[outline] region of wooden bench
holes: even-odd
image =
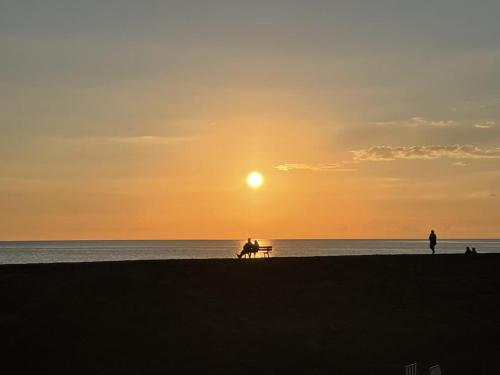
[[[259,252],[262,252],[264,257],[270,257],[270,253],[272,252],[272,246],[260,246],[259,248]]]
[[[269,259],[270,255],[271,251],[272,253],[272,246],[259,246],[259,250],[257,251],[253,251],[244,255],[244,257],[246,257],[250,258],[253,253],[254,257],[256,256],[257,252],[259,252],[263,253],[263,257],[266,257],[266,254]]]

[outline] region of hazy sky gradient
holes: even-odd
[[[264,238],[425,237],[432,226],[443,237],[500,237],[500,3],[496,1],[130,1],[2,1],[0,10],[0,239],[158,238]],[[261,190],[252,191],[244,184],[247,173],[257,168],[267,180]]]

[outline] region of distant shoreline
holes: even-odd
[[[0,242],[0,264],[57,263],[71,263],[139,260],[181,259],[233,259],[241,249],[245,241],[239,240],[155,240],[142,241],[109,240],[105,241],[66,241]],[[273,246],[271,257],[295,257],[384,255],[407,254],[430,254],[429,244],[427,240],[295,240],[265,240],[259,240],[261,245],[269,245]],[[437,246],[437,254],[463,254],[467,246],[475,247],[480,254],[487,253],[500,253],[500,240],[481,240],[477,239],[457,240],[448,240],[440,239]],[[264,256],[260,252],[257,256]]]

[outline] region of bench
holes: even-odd
[[[259,252],[262,252],[264,257],[270,257],[270,253],[272,252],[272,246],[260,246],[259,248]]]
[[[246,257],[250,258],[253,253],[254,257],[256,256],[257,252],[259,252],[263,253],[263,257],[266,257],[266,254],[269,259],[270,255],[271,251],[272,253],[272,246],[259,246],[259,250],[257,251],[253,251],[244,255],[244,257]]]

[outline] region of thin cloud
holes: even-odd
[[[469,164],[462,161],[460,161],[452,163],[453,166],[462,167],[468,166]]]
[[[491,107],[496,107],[500,105],[500,98],[494,98],[480,104],[479,104],[478,108],[483,109]]]
[[[386,126],[395,126],[416,127],[456,127],[459,123],[453,120],[441,120],[431,119],[420,116],[415,116],[409,119],[400,121],[392,121],[376,122],[375,125]]]
[[[127,137],[115,137],[101,138],[101,140],[117,143],[150,143],[167,143],[183,141],[191,140],[191,137],[179,137],[157,136],[131,136]]]
[[[347,168],[344,166],[348,163],[344,162],[340,163],[318,163],[314,164],[302,163],[290,163],[278,165],[274,167],[276,169],[280,171],[285,171],[285,172],[297,170],[314,171],[336,171],[340,172],[353,171],[357,170],[353,168]]]
[[[488,129],[495,125],[495,122],[493,121],[484,121],[486,122],[478,123],[474,124],[474,128],[483,129]]]
[[[108,143],[131,144],[163,144],[168,143],[188,141],[194,139],[191,137],[157,136],[143,135],[145,136],[88,136],[74,137],[56,138],[60,141],[73,142],[102,143]]]
[[[466,194],[465,193],[463,197],[469,199],[481,199],[490,198],[494,198],[498,195],[494,192],[486,191],[474,191],[476,192],[471,192]]]
[[[464,102],[460,104],[458,104],[448,109],[450,109],[455,111],[458,110],[464,110],[468,111],[473,110],[482,110],[486,109],[493,108],[500,106],[500,98],[491,98],[481,101],[475,101],[469,100]]]
[[[397,147],[387,146],[376,146],[365,149],[351,151],[354,156],[354,160],[361,161],[389,161],[399,159],[419,159],[426,160],[443,158],[468,159],[483,159],[500,158],[500,148],[483,149],[472,145],[453,145],[451,146],[401,146]]]
[[[415,126],[424,126],[445,127],[451,127],[456,126],[459,124],[455,121],[451,120],[435,120],[427,119],[423,117],[414,117],[410,119],[412,125]]]

